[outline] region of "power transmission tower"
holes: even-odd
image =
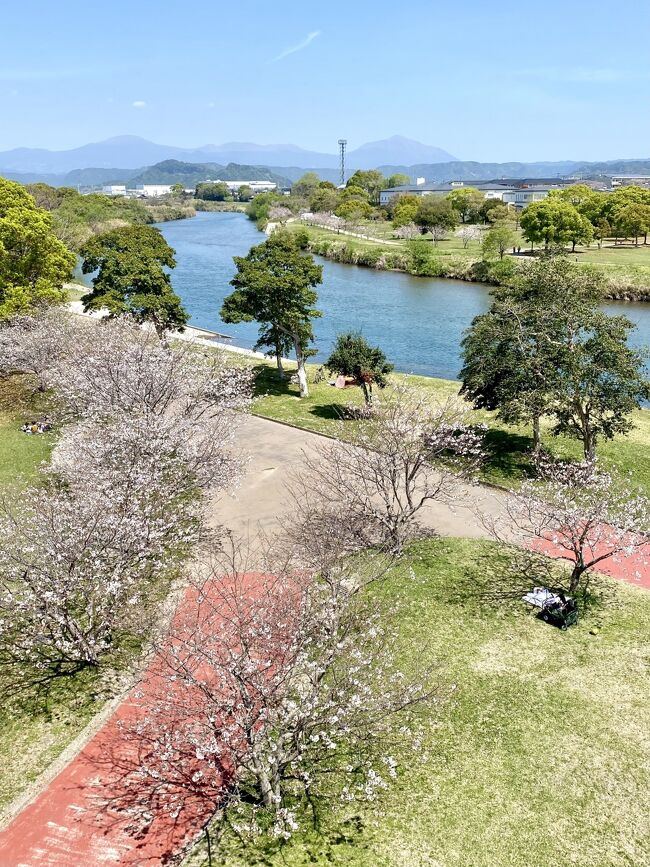
[[[345,186],[345,155],[347,143],[347,140],[343,139],[339,139],[338,142],[340,154],[340,186]]]

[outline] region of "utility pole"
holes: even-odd
[[[347,140],[343,139],[339,139],[338,141],[340,156],[340,185],[342,188],[345,184],[345,155],[347,143]]]

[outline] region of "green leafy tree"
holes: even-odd
[[[396,173],[389,176],[385,181],[385,188],[393,188],[398,186],[402,186],[410,184],[410,178],[408,175],[401,173]]]
[[[357,199],[348,199],[337,206],[334,214],[352,223],[370,218],[373,212],[372,206],[368,202]]]
[[[320,179],[317,173],[313,172],[306,172],[298,180],[293,183],[291,191],[293,197],[308,199],[316,190],[319,187]]]
[[[347,188],[358,187],[365,191],[371,204],[378,204],[380,191],[386,187],[386,181],[382,173],[377,170],[357,170],[350,178],[347,183]]]
[[[37,207],[33,197],[19,184],[0,178],[0,319],[31,310],[41,305],[65,301],[66,294],[63,284],[70,277],[76,259],[55,235],[51,214]]]
[[[255,221],[258,226],[263,227],[268,222],[270,209],[277,204],[285,201],[285,198],[279,193],[269,191],[260,193],[252,198],[247,208],[247,214],[249,218]]]
[[[421,276],[434,276],[436,261],[431,244],[424,237],[418,237],[407,240],[406,245],[409,253],[411,269],[412,273]]]
[[[242,184],[239,188],[237,192],[237,197],[240,202],[247,202],[251,200],[253,196],[253,191],[251,187],[247,184]]]
[[[387,376],[393,369],[393,365],[389,363],[381,347],[371,346],[360,333],[354,332],[337,335],[336,344],[324,365],[331,371],[341,375],[353,377],[362,389],[366,405],[371,405],[373,384],[377,384],[380,388],[384,388],[387,383]]]
[[[171,185],[170,192],[175,195],[183,195],[185,189],[183,183],[175,183]]]
[[[39,182],[25,185],[25,188],[33,198],[37,207],[51,212],[60,207],[67,198],[79,196],[77,191],[70,187],[53,187],[45,183]]]
[[[431,195],[419,197],[418,207],[415,217],[414,222],[425,230],[431,233],[435,245],[441,233],[455,228],[458,223],[458,213],[447,199]]]
[[[353,184],[348,183],[348,185],[343,189],[339,191],[340,196],[342,201],[357,200],[368,202],[369,198],[367,191],[363,187]]]
[[[337,208],[341,202],[341,198],[336,188],[324,187],[319,186],[311,196],[309,204],[310,210],[314,213],[333,213]]]
[[[208,201],[226,201],[232,198],[228,185],[224,182],[204,182],[196,185],[195,194],[196,198]]]
[[[446,197],[450,204],[458,213],[462,223],[478,219],[479,213],[484,201],[484,195],[474,187],[463,187],[451,191]]]
[[[548,366],[543,344],[536,339],[536,330],[540,325],[539,316],[543,311],[523,305],[509,296],[501,300],[494,300],[488,312],[475,317],[461,343],[464,362],[460,377],[462,383],[461,392],[476,408],[496,411],[499,418],[508,424],[515,425],[532,423],[534,452],[540,449],[540,419],[549,409],[553,399],[552,388],[555,370]]]
[[[612,229],[607,219],[603,217],[601,217],[594,228],[594,236],[598,242],[599,248],[602,248],[602,241],[611,236]]]
[[[391,203],[393,226],[397,228],[408,225],[414,222],[418,209],[419,197],[413,194],[405,194],[397,197]]]
[[[513,209],[511,210],[504,202],[499,199],[485,199],[481,205],[478,212],[478,219],[484,223],[493,223],[507,220],[513,217]]]
[[[589,244],[593,235],[593,230],[588,220],[580,214],[574,206],[556,197],[549,197],[544,200],[532,203],[525,208],[521,216],[521,227],[525,238],[532,243],[543,243],[546,250],[552,246],[564,246],[571,241],[575,250],[576,243]]]
[[[174,252],[157,229],[150,226],[130,226],[112,230],[89,240],[79,252],[83,260],[82,271],[87,274],[97,271],[92,291],[82,297],[85,311],[106,309],[111,316],[128,315],[141,323],[152,323],[161,340],[167,330],[182,330],[189,318],[179,298],[173,290],[168,270],[175,267]]]
[[[598,439],[610,439],[631,429],[630,413],[650,394],[644,367],[644,354],[629,347],[626,339],[634,325],[624,317],[611,317],[598,308],[604,297],[603,275],[594,269],[574,266],[565,256],[544,256],[506,285],[493,290],[495,301],[489,313],[475,321],[464,342],[465,364],[463,375],[465,391],[476,404],[498,409],[504,419],[513,424],[530,418],[538,431],[540,415],[547,414],[554,419],[553,433],[574,435],[582,442],[585,458],[593,460]]]
[[[650,229],[650,206],[639,203],[631,203],[615,211],[616,227],[621,234],[626,237],[634,237],[636,247],[638,243],[639,236],[644,236],[644,244],[647,244],[647,236]]]
[[[630,347],[628,343],[629,333],[637,326],[624,316],[610,316],[599,310],[590,310],[581,319],[571,320],[565,315],[566,326],[562,335],[563,341],[553,354],[558,374],[553,412],[556,421],[554,433],[574,436],[581,441],[586,460],[595,459],[597,440],[602,439],[612,440],[617,434],[627,434],[633,427],[631,412],[640,407],[640,401],[650,399],[650,386],[644,370],[647,355]]]
[[[223,322],[257,321],[260,325],[258,346],[273,345],[279,369],[282,374],[281,359],[289,340],[295,349],[301,398],[309,395],[305,365],[309,344],[313,339],[312,320],[322,314],[315,307],[318,297],[314,287],[322,282],[322,266],[315,264],[312,256],[301,249],[300,242],[289,232],[276,229],[265,242],[252,248],[246,257],[233,257],[238,271],[230,284],[236,288],[223,302],[220,314]]]
[[[511,226],[504,224],[495,223],[487,232],[484,237],[482,244],[482,249],[484,258],[489,259],[498,255],[500,260],[503,260],[505,254],[517,242],[517,236]]]

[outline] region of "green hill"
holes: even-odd
[[[176,160],[165,160],[142,170],[128,179],[130,185],[150,183],[170,184],[181,183],[188,187],[194,186],[200,182],[208,180],[224,180],[269,181],[274,182],[281,186],[289,186],[290,182],[287,178],[276,174],[267,167],[261,166],[242,165],[231,163],[225,166],[215,163],[189,163]]]

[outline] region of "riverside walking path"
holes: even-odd
[[[113,795],[124,767],[136,759],[132,743],[125,742],[122,725],[140,718],[159,685],[155,668],[147,668],[137,691],[133,690],[106,724],[88,742],[75,758],[17,815],[0,836],[0,867],[101,867],[118,864],[134,867],[162,867],[200,831],[206,816],[206,805],[198,801],[189,804],[175,819],[153,807],[150,825],[138,835],[130,833],[128,816],[104,811],[103,803]],[[242,451],[251,456],[239,488],[213,504],[211,518],[214,523],[224,525],[239,535],[255,535],[259,528],[271,532],[286,509],[284,486],[289,470],[301,464],[303,451],[317,453],[325,441],[319,435],[250,415],[242,421],[239,438]],[[503,514],[503,492],[480,486],[461,485],[459,492],[463,501],[455,508],[435,502],[425,508],[422,522],[446,536],[487,537],[480,515],[495,517]],[[606,567],[610,575],[650,588],[650,569],[638,562],[623,561]],[[188,591],[178,609],[192,604],[192,594]]]

